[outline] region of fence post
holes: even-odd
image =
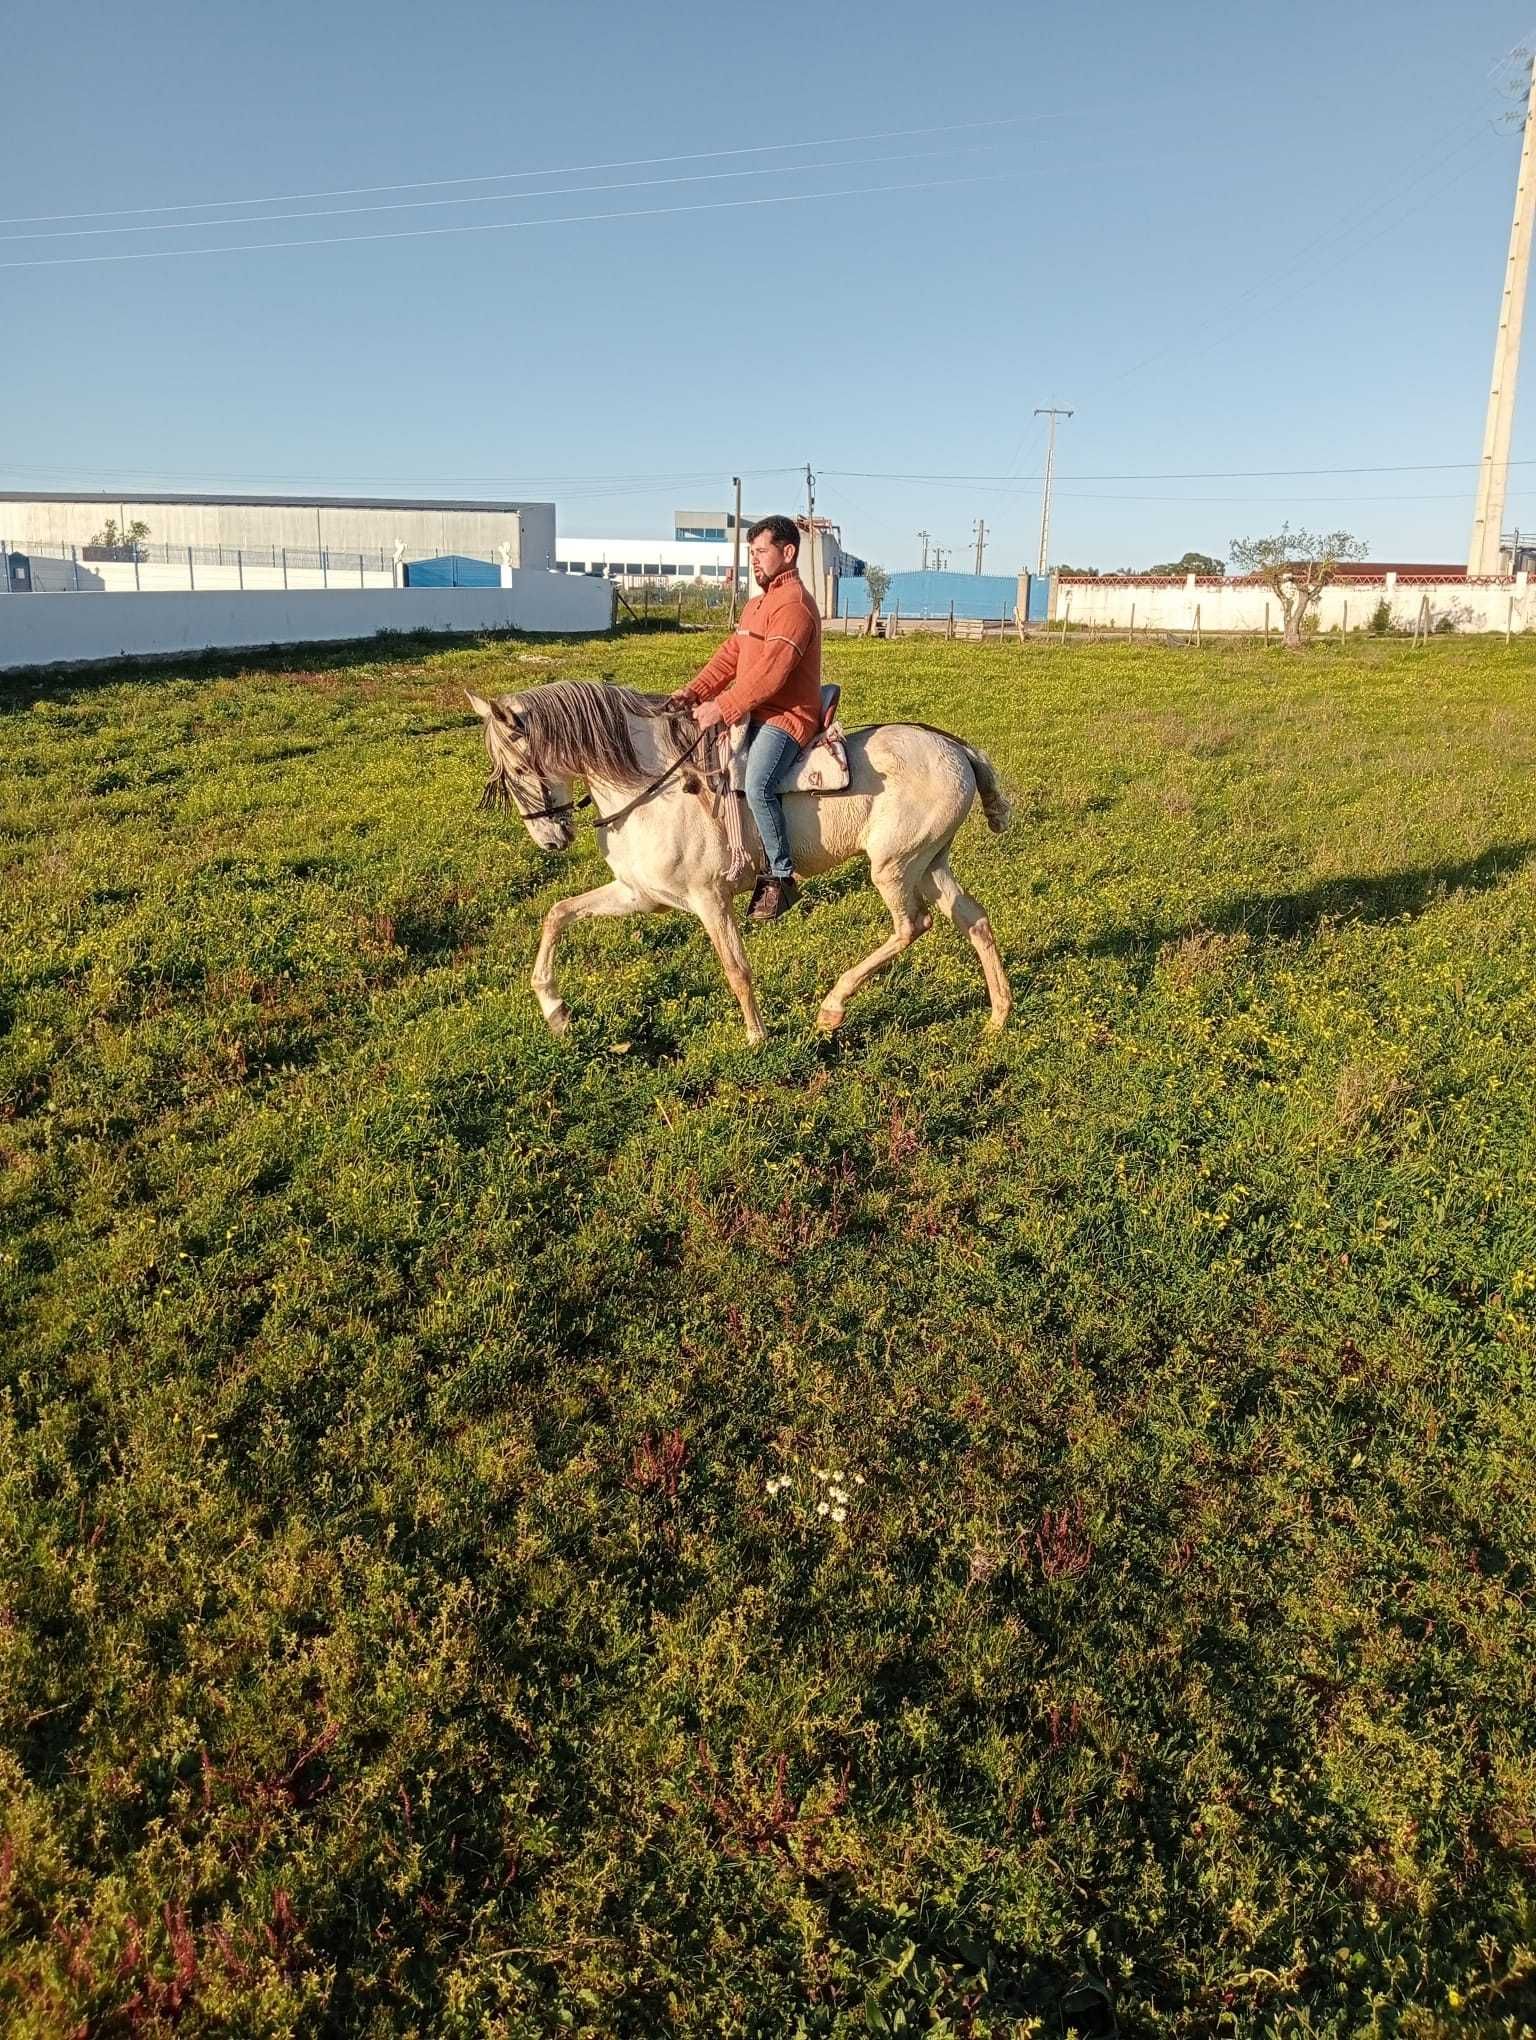
[[[1195,608],[1195,615],[1194,619],[1197,645],[1197,649],[1203,648],[1202,616],[1201,605],[1197,604]]]
[[[322,588],[328,588],[328,557],[323,545],[319,549],[322,578]]]
[[[1513,622],[1514,596],[1510,595],[1508,602],[1505,637],[1506,645],[1510,643]]]
[[[889,624],[888,637],[894,640],[899,634],[899,597],[893,607]]]
[[[1347,632],[1348,624],[1348,603],[1347,598],[1343,600],[1340,627],[1340,637],[1341,645]]]
[[[286,590],[289,585],[286,547],[282,547],[281,552],[282,586]]]
[[[190,544],[187,548],[187,559],[189,579],[189,591],[195,590],[195,574],[193,554],[193,549]]]
[[[950,640],[954,639],[955,613],[953,597],[949,605],[949,610],[946,636]]]
[[[237,572],[238,587],[244,590],[243,567],[243,548],[236,548]]]
[[[1264,607],[1264,642],[1267,648],[1270,640],[1270,604],[1267,600]]]
[[[1066,592],[1061,622],[1060,642],[1063,646],[1066,639],[1071,597],[1070,587]]]
[[[1130,607],[1129,635],[1130,641],[1134,642],[1135,625],[1136,615],[1136,606],[1133,600]]]
[[[138,545],[136,543],[133,548],[134,584],[136,593],[141,590],[140,564],[140,557]]]
[[[78,548],[72,544],[71,550],[74,592],[79,592],[81,587],[79,565]]]
[[[364,558],[361,551],[358,556],[359,584],[360,589],[366,587],[364,563]]]

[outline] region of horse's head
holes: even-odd
[[[542,772],[531,753],[528,731],[516,695],[488,701],[466,690],[469,703],[482,722],[491,769],[480,805],[487,808],[510,804],[518,811],[536,845],[547,851],[567,850],[575,840],[575,819],[571,811],[572,791],[569,777]]]

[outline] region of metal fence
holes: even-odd
[[[347,588],[396,586],[402,582],[401,565],[392,553],[378,550],[140,544],[129,546],[38,545],[0,537],[0,592],[71,593],[327,587]]]

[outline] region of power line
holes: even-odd
[[[131,495],[154,483],[201,481],[205,486],[222,483],[229,489],[249,490],[257,485],[302,484],[354,491],[364,488],[387,488],[422,492],[478,488],[526,498],[545,488],[559,488],[563,500],[605,501],[653,494],[663,488],[719,483],[717,471],[687,475],[661,475],[609,484],[601,478],[519,477],[416,477],[312,476],[295,470],[274,474],[190,474],[141,469],[123,470],[74,470],[98,482],[117,481],[116,489],[83,488],[82,495]],[[18,477],[28,473],[56,477],[72,471],[56,468],[26,469],[7,463],[0,472]],[[742,471],[758,479],[800,472],[793,468]],[[69,489],[45,488],[40,493],[69,496]]]
[[[151,261],[321,247],[392,240],[546,228],[556,226],[651,218],[708,211],[798,204],[816,200],[925,191],[986,182],[1005,181],[1014,173],[1005,172],[947,179],[914,181],[813,192],[802,192],[684,205],[558,216],[549,219],[490,222],[396,230],[379,233],[286,239],[191,249],[160,249],[111,254],[32,258],[0,262],[0,270],[53,266],[74,266]]]
[[[1382,474],[1450,471],[1479,467],[1478,460],[1390,465],[1291,468],[1275,470],[1174,471],[1162,472],[1089,474],[1056,477],[1056,483],[1230,479],[1275,479],[1317,476]],[[966,474],[915,473],[888,471],[845,471],[826,468],[824,474],[849,478],[890,480],[916,483],[995,484],[1016,483],[1021,487],[1040,482],[1044,476],[1010,476]],[[1513,461],[1510,465],[1536,464],[1530,461]]]
[[[770,174],[779,166],[798,175],[810,171],[865,168],[878,164],[913,161],[963,152],[998,148],[1000,143],[977,143],[868,157],[855,161],[835,160],[671,176],[573,186],[559,186],[543,191],[503,192],[436,199],[416,199],[377,205],[353,206],[207,220],[158,222],[128,226],[78,228],[0,235],[0,245],[34,240],[195,231],[440,207],[539,200],[574,195],[756,177]]]
[[[333,198],[374,196],[390,192],[436,189],[523,178],[543,178],[705,160],[880,141],[1087,117],[1087,110],[999,117],[994,119],[765,144],[561,166],[545,170],[523,169],[474,175],[244,198],[223,198],[50,215],[0,218],[0,226],[32,226],[91,219],[138,217],[155,212],[296,203]]]
[[[1175,338],[1089,389],[1089,397],[1112,387],[1176,351],[1186,353],[1214,345],[1233,335],[1251,316],[1271,310],[1288,301],[1290,294],[1264,295],[1262,303],[1249,303],[1303,270],[1318,251],[1342,244],[1341,252],[1355,253],[1397,225],[1403,213],[1399,210],[1380,232],[1361,244],[1357,239],[1360,228],[1388,207],[1401,206],[1402,197],[1485,136],[1480,126],[1383,198],[1363,208],[1356,207],[1341,220],[1336,219],[1324,233],[1302,247],[1291,264],[1277,274],[1267,275],[1232,300],[1224,324],[1220,313],[1211,314],[1190,332]],[[1337,267],[1337,257],[1327,268]]]

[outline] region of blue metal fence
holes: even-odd
[[[1013,617],[1018,598],[1017,576],[963,574],[944,571],[912,571],[892,574],[883,606],[886,615],[899,608],[901,617],[948,617],[952,602],[956,618],[996,620]],[[857,619],[869,615],[870,604],[867,582],[861,578],[840,578],[838,585],[838,616]]]

